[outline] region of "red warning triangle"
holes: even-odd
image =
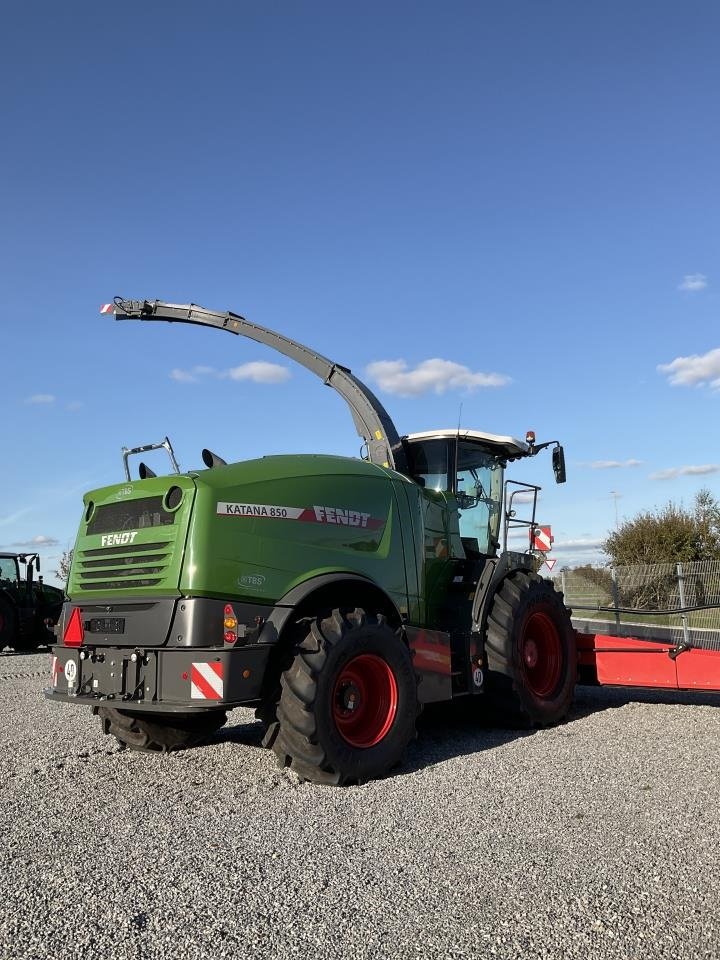
[[[557,561],[557,559],[553,559],[546,558],[545,563],[550,571],[552,571]]]

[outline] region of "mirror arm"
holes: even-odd
[[[529,455],[535,455],[545,449],[553,445],[557,447],[560,446],[560,442],[556,440],[551,440],[537,445],[533,444],[531,452]]]

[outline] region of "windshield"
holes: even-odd
[[[17,562],[15,558],[4,557],[0,557],[0,584],[17,583],[18,579],[19,579],[18,574]]]
[[[502,499],[503,471],[502,464],[476,444],[461,442],[459,446],[456,489],[459,509],[459,526],[463,545],[469,553],[494,554],[498,546]]]

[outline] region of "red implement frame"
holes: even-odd
[[[688,690],[720,691],[720,650],[690,649],[677,653],[674,659],[669,654],[676,649],[667,642],[635,638],[576,632],[579,666],[594,668],[599,685],[611,685]]]

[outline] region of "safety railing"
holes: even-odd
[[[590,568],[560,572],[553,578],[557,588],[564,592],[566,605],[573,609],[573,620],[577,628],[600,633],[603,628],[615,635],[626,636],[634,635],[707,649],[720,649],[720,561],[655,564],[620,567]]]

